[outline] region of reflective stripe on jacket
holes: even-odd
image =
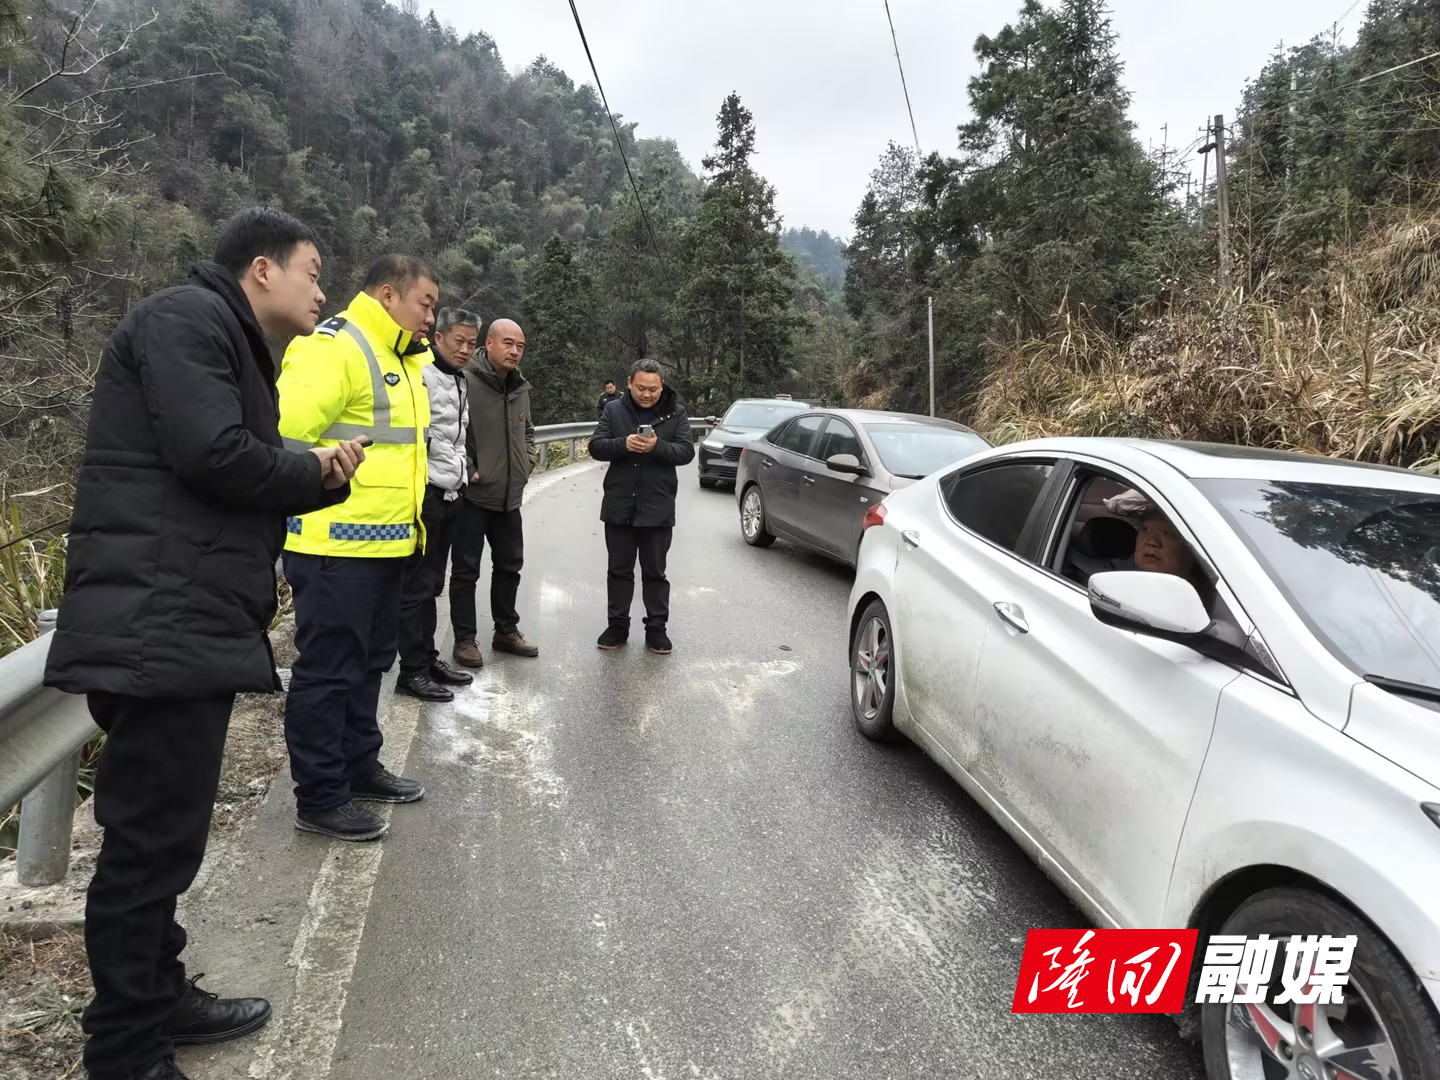
[[[405,557],[424,541],[419,522],[427,476],[426,436],[431,412],[422,374],[429,350],[396,324],[378,301],[363,292],[338,316],[321,325],[312,336],[295,339],[287,351],[278,383],[280,399],[280,432],[291,449],[329,446],[365,435],[374,440],[352,482],[350,498],[337,506],[287,520],[286,550],[307,554],[358,557]]]

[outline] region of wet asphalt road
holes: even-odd
[[[850,573],[781,543],[764,552],[742,543],[733,494],[698,490],[692,469],[682,472],[680,522],[671,556],[673,657],[649,656],[636,633],[626,651],[602,654],[593,645],[604,624],[604,544],[598,516],[600,469],[591,466],[561,478],[527,505],[522,627],[543,650],[538,660],[490,656],[482,677],[451,706],[425,709],[405,769],[430,787],[426,802],[396,809],[364,930],[331,1074],[337,1080],[437,1080],[461,1077],[658,1078],[1201,1078],[1199,1055],[1164,1017],[1012,1016],[1009,1010],[1026,929],[1084,925],[1084,918],[947,776],[910,745],[878,749],[856,734],[848,713],[844,636]]]

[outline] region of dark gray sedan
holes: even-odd
[[[787,398],[741,399],[734,402],[697,448],[697,468],[700,486],[705,489],[735,483],[737,467],[743,448],[787,418],[806,411],[810,406]]]
[[[888,494],[991,445],[972,429],[953,422],[917,415],[865,410],[811,410],[784,422],[745,446],[738,465],[736,488],[743,536],[751,546],[767,547],[779,536],[853,566],[856,562],[865,514]]]

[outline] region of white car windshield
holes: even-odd
[[[734,404],[722,418],[721,425],[728,428],[748,430],[768,431],[789,417],[806,410],[806,406],[801,403],[773,402],[748,402]]]
[[[1323,643],[1356,672],[1396,691],[1440,689],[1440,494],[1310,483],[1226,479],[1198,481],[1197,486],[1214,502]]]

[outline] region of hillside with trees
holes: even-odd
[[[46,545],[66,518],[99,349],[122,314],[147,293],[182,279],[189,265],[208,254],[219,226],[242,206],[278,205],[314,225],[324,241],[324,286],[332,312],[348,302],[369,262],[389,249],[419,254],[441,275],[442,303],[521,319],[529,338],[526,364],[541,424],[589,418],[598,387],[644,355],[661,359],[697,414],[720,409],[736,394],[786,390],[812,396],[837,396],[846,335],[833,255],[823,271],[803,269],[782,249],[773,188],[750,166],[757,140],[755,120],[736,95],[717,103],[716,149],[697,176],[668,139],[637,137],[634,125],[617,117],[623,156],[598,95],[543,58],[507,71],[498,43],[480,31],[462,36],[410,4],[398,7],[381,0],[159,0],[147,5],[101,0],[71,10],[45,0],[0,0],[0,505],[4,510],[0,541],[39,530]],[[33,632],[35,610],[59,583],[11,565],[0,620],[20,639]],[[0,547],[0,560],[41,556],[32,544]]]
[[[1118,43],[1101,0],[1067,0],[1050,8],[1029,0],[1011,23],[974,44],[981,71],[969,82],[970,117],[958,127],[957,153],[924,159],[893,145],[883,155],[855,215],[844,301],[860,327],[860,360],[846,372],[846,397],[868,405],[920,410],[926,407],[926,303],[934,297],[939,408],[1001,439],[1046,433],[1156,436],[1263,444],[1435,469],[1440,409],[1434,378],[1440,350],[1440,1],[1371,0],[1353,45],[1330,33],[1273,56],[1226,122],[1230,225],[1222,239],[1214,188],[1188,198],[1169,156],[1147,155],[1134,135]],[[1223,241],[1230,251],[1228,275],[1218,256]]]
[[[782,391],[835,403],[926,411],[927,304],[934,302],[939,410],[999,438],[1075,432],[1250,441],[1429,467],[1437,463],[1440,296],[1440,0],[1371,0],[1353,43],[1329,34],[1274,55],[1228,115],[1229,259],[1223,267],[1215,187],[1193,193],[1170,155],[1149,155],[1134,135],[1121,48],[1101,0],[1025,1],[1010,22],[975,41],[978,68],[952,151],[923,159],[893,143],[881,155],[846,240],[780,221],[772,185],[752,165],[765,127],[734,93],[717,104],[715,147],[694,171],[669,139],[643,137],[621,116],[617,143],[599,96],[545,59],[506,67],[499,43],[480,31],[461,36],[408,0],[156,0],[153,6],[101,0],[71,10],[48,0],[0,0],[0,576],[0,626],[21,641],[58,588],[58,560],[96,360],[110,329],[139,297],[181,278],[231,212],[261,202],[296,212],[322,233],[331,310],[347,302],[369,260],[392,248],[422,255],[440,273],[444,302],[523,321],[539,422],[588,418],[597,387],[642,355],[659,357],[697,414],[721,410],[734,395]]]
[[[786,228],[781,237],[781,248],[795,256],[801,267],[815,272],[833,292],[839,292],[843,287],[846,275],[846,263],[843,241],[824,230],[816,231],[808,227],[796,228]]]

